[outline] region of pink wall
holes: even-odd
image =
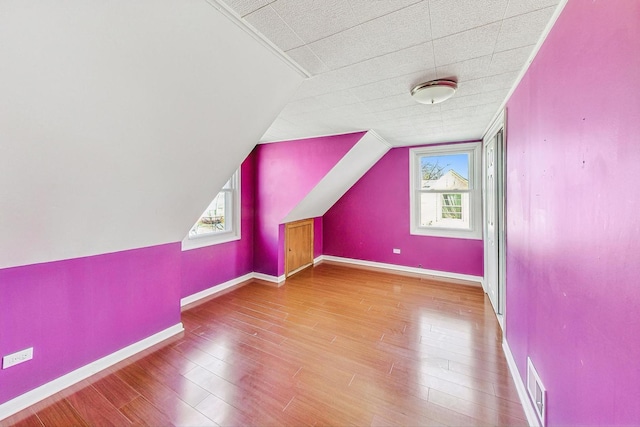
[[[255,174],[254,155],[250,154],[248,158],[243,162],[241,169],[241,240],[181,252],[181,266],[182,274],[181,297],[183,298],[218,284],[240,277],[253,271],[253,229]]]
[[[483,244],[481,240],[442,238],[410,235],[409,184],[409,148],[393,148],[359,180],[323,217],[323,239],[323,254],[414,267],[421,266],[427,269],[481,276],[483,272]],[[392,248],[401,248],[401,254],[392,254]]]
[[[241,173],[242,191],[241,240],[182,252],[179,242],[170,244],[95,256],[0,270],[0,356],[34,346],[34,360],[0,371],[0,404],[43,384],[180,322],[179,299],[254,271],[254,207],[257,171],[269,182],[262,186],[262,210],[270,219],[283,217],[360,138],[361,133],[342,136],[302,141],[299,147],[284,143],[260,147],[243,162]],[[318,256],[322,251],[322,218],[316,218],[314,254]],[[258,226],[270,225],[278,231],[279,225],[256,219]],[[261,169],[257,169],[257,153],[262,153]]]
[[[180,264],[176,254],[180,250],[179,243],[158,246],[96,256],[0,270],[0,351],[3,356],[29,347],[34,347],[34,359],[0,372],[0,404],[34,388],[180,322]]]
[[[179,299],[253,271],[254,162],[251,155],[242,165],[242,225],[241,240],[182,252],[178,243],[75,259],[0,270],[0,356],[34,346],[34,360],[0,371],[0,404],[43,384],[180,322]]]
[[[508,104],[507,149],[507,339],[521,373],[526,373],[526,357],[531,356],[548,391],[548,425],[640,425],[640,285],[640,198],[632,188],[640,179],[640,2],[624,0],[594,1],[570,0],[528,72]]]
[[[362,137],[363,133],[350,134],[258,145],[254,151],[256,158],[256,212],[254,226],[254,268],[256,272],[277,276],[284,274],[284,259],[282,254],[283,234],[280,224],[284,218],[352,147]]]
[[[317,258],[323,254],[323,217],[315,217],[314,220],[314,258]]]

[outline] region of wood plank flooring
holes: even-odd
[[[257,426],[349,425],[376,426],[443,425],[447,426],[528,425],[501,348],[501,331],[482,289],[418,278],[323,263],[290,277],[281,289],[257,281],[183,311],[182,318],[186,332],[90,378],[3,421],[0,425],[35,426],[124,426],[128,425]]]

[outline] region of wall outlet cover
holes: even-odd
[[[33,359],[33,347],[32,347],[4,356],[3,358],[2,369],[5,369],[27,361]]]

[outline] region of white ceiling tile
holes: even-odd
[[[387,79],[368,84],[355,87],[350,91],[362,101],[368,101],[405,93],[409,93],[412,88],[418,84],[436,78],[435,71],[431,69]]]
[[[508,0],[475,0],[471,1],[463,0],[431,0],[429,4],[433,37],[435,39],[483,26],[490,23],[499,21],[502,19],[507,6]]]
[[[313,52],[331,69],[336,69],[422,43],[430,40],[428,13],[426,3],[421,2],[338,33],[309,44]]]
[[[436,143],[445,142],[445,138],[440,127],[419,133],[413,132],[406,134],[401,134],[397,135],[392,134],[388,136],[384,136],[385,140],[390,141],[395,146],[405,146],[426,145]]]
[[[362,23],[379,17],[385,15],[413,4],[422,2],[422,0],[377,0],[373,1],[369,0],[348,0],[351,6],[358,22]]]
[[[414,114],[408,117],[407,118],[414,127],[431,127],[435,126],[442,125],[442,115],[440,111],[436,110],[431,110],[425,109],[421,111],[416,110],[420,113],[418,114]]]
[[[313,96],[316,96],[347,88],[345,87],[335,87],[339,85],[339,77],[329,71],[328,73],[318,74],[304,80],[295,93],[292,98],[293,101]]]
[[[355,87],[351,89],[352,93],[364,102],[400,94],[404,92],[406,83],[403,78],[393,78]]]
[[[380,118],[377,114],[371,113],[366,115],[360,115],[352,117],[351,121],[355,128],[364,129],[373,129],[380,123]]]
[[[546,7],[555,6],[559,3],[559,0],[510,0],[505,14],[505,18],[507,18],[541,9]]]
[[[442,112],[442,118],[444,122],[444,126],[448,126],[448,122],[455,122],[455,119],[463,119],[470,122],[482,118],[487,115],[492,115],[498,108],[499,104],[486,104],[486,105],[467,107]]]
[[[547,8],[510,18],[503,21],[502,26],[495,48],[496,52],[534,44],[539,40],[542,33],[554,12],[554,7]]]
[[[349,106],[355,104],[361,103],[361,100],[353,93],[349,90],[341,90],[343,91],[334,92],[322,95],[317,96],[316,99],[320,102],[332,108],[340,106]]]
[[[413,115],[391,120],[386,119],[380,121],[376,126],[382,129],[388,130],[393,128],[400,129],[430,128],[442,126],[442,116],[438,110],[434,110],[429,112],[420,111],[419,114],[411,114]]]
[[[369,77],[370,82],[382,80],[398,76],[419,72],[430,72],[434,70],[435,65],[432,51],[431,42],[426,43],[404,49],[371,59],[363,63],[354,65],[354,68],[361,67],[364,74],[370,75],[376,72],[378,73],[374,76]],[[361,84],[368,83],[363,81]]]
[[[317,77],[325,79],[327,83],[326,86],[332,88],[328,92],[355,87],[395,77],[401,75],[409,74],[426,70],[433,70],[433,59],[431,53],[430,42],[384,55],[342,68],[328,72]]]
[[[245,17],[247,21],[281,49],[285,51],[304,45],[304,43],[281,18],[271,6],[267,6],[253,12]]]
[[[500,74],[508,71],[521,70],[528,59],[535,45],[529,45],[518,48],[494,53],[493,57],[491,59],[491,63],[488,69],[491,74]]]
[[[461,108],[490,104],[500,104],[504,99],[508,93],[508,89],[499,89],[494,91],[478,93],[473,95],[459,97],[455,96],[445,102],[441,103],[441,111],[446,111]]]
[[[420,116],[412,116],[410,117],[402,117],[398,119],[391,120],[385,119],[378,122],[375,127],[381,129],[390,130],[396,128],[411,128],[415,127],[417,121],[419,121],[419,124],[430,125],[436,126],[438,123],[442,124],[442,120],[438,117],[430,121],[420,121]]]
[[[456,81],[461,82],[486,76],[490,74],[489,69],[492,59],[491,54],[463,61],[437,67],[437,78],[451,78],[455,77]]]
[[[318,80],[315,89],[319,95],[348,89],[362,83],[360,83],[364,76],[364,71],[362,66],[365,62],[354,64],[354,65],[327,72],[316,77]]]
[[[286,51],[287,56],[288,55],[303,68],[312,75],[316,75],[328,71],[328,67],[317,57],[307,45],[305,45],[297,48]]]
[[[371,58],[375,56],[375,47],[368,43],[361,26],[356,26],[309,44],[308,46],[321,61],[327,65],[329,69],[336,69]]]
[[[481,27],[442,38],[433,41],[436,64],[438,66],[459,62],[493,53],[495,44],[500,28],[500,22]]]
[[[461,122],[460,124],[446,125],[442,127],[442,132],[447,135],[448,138],[454,138],[454,140],[462,141],[463,140],[476,140],[480,139],[477,135],[482,133],[485,127],[482,123],[478,122],[477,123]]]
[[[272,2],[274,0],[225,0],[225,3],[235,11],[239,15],[243,17],[248,14]]]
[[[358,24],[349,3],[343,0],[278,0],[270,4],[283,19],[307,44],[320,39],[345,30],[357,24]]]
[[[417,125],[413,127],[413,129],[416,133],[421,134],[431,133],[435,131],[442,131],[443,126],[443,122],[441,121],[436,121],[438,122],[427,123],[423,125]]]
[[[470,128],[453,128],[451,129],[443,128],[442,133],[442,138],[439,142],[449,142],[466,141],[477,140],[481,139],[477,135],[481,134],[484,128],[480,126],[475,126]]]
[[[323,114],[315,119],[312,126],[320,126],[324,127],[328,129],[334,129],[339,128],[341,130],[348,126],[351,126],[352,118],[350,117],[341,117],[328,114]],[[349,129],[352,130],[353,128]]]
[[[267,5],[262,1],[228,0],[241,12],[254,14],[249,20],[281,47],[307,43],[287,50],[288,55],[314,76],[304,81],[262,140],[284,140],[372,129],[394,145],[415,145],[479,138],[511,88],[552,13],[551,0],[468,0],[325,0],[278,0]],[[457,78],[460,87],[453,98],[442,104],[424,105],[413,102],[409,94],[411,88],[420,82],[446,77]],[[437,39],[430,41],[430,25]]]
[[[401,94],[379,99],[370,101],[367,104],[371,112],[379,112],[391,110],[404,107],[414,106],[415,102],[408,92]]]
[[[485,92],[489,92],[501,89],[508,89],[513,85],[519,73],[518,70],[497,75],[489,76],[467,81],[461,82],[458,86],[455,96],[460,97],[472,95]]]
[[[397,109],[389,110],[384,112],[384,120],[380,123],[387,123],[387,121],[401,120],[410,118],[419,117],[426,122],[430,121],[439,120],[441,119],[441,113],[439,105],[425,105],[416,103],[413,105]]]
[[[389,14],[365,23],[361,25],[368,42],[375,50],[374,56],[391,52],[422,43],[431,40],[431,32],[429,18],[428,4],[424,1]]]

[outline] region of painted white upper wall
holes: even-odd
[[[304,77],[270,50],[204,0],[68,1],[1,1],[0,7],[0,268],[92,255],[180,241],[212,198],[254,146]]]
[[[391,145],[373,131],[368,131],[322,179],[291,211],[281,222],[285,223],[302,219],[322,216],[390,149]]]

